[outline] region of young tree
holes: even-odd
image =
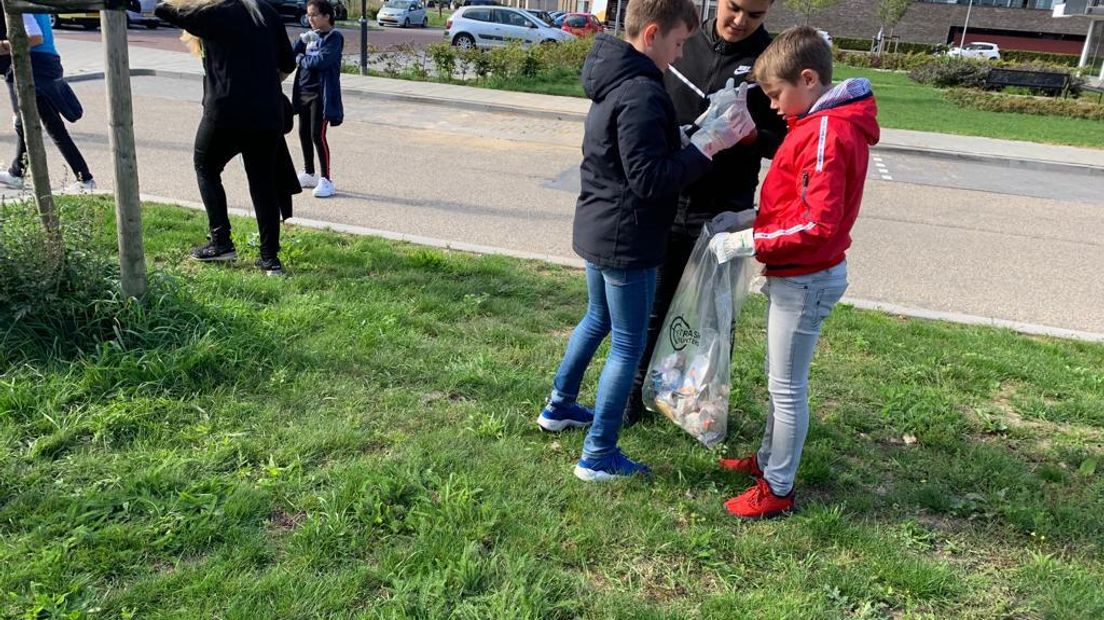
[[[892,38],[894,30],[908,10],[913,0],[876,0],[875,5],[875,15],[881,20],[884,30],[888,30],[890,38]],[[876,52],[880,54],[883,50],[884,44],[884,40],[880,40]]]
[[[842,0],[786,0],[787,7],[805,17],[804,24],[808,25],[811,15],[817,11],[831,7],[839,3]]]

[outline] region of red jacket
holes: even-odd
[[[879,127],[876,120],[877,107],[868,81],[864,79],[849,79],[835,87],[819,99],[810,113],[802,117],[788,118],[789,131],[773,160],[762,187],[759,212],[754,225],[754,240],[757,259],[766,265],[765,274],[771,276],[792,276],[822,271],[842,262],[851,243],[850,232],[858,214],[868,167],[869,147],[879,141]]]

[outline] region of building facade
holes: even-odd
[[[969,0],[916,0],[894,31],[901,41],[934,44],[956,44],[960,42],[968,10],[970,15],[965,42],[984,41],[997,43],[1003,48],[1080,55],[1091,21],[1083,17],[1056,18],[1052,16],[1053,0],[974,0],[971,8]],[[874,0],[842,0],[833,7],[816,12],[809,18],[809,24],[825,30],[838,37],[872,39],[882,26],[874,12]],[[785,0],[776,0],[766,22],[772,32],[805,23],[805,18],[787,6]]]

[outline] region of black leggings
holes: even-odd
[[[63,156],[78,181],[91,181],[93,177],[84,158],[71,137],[59,112],[46,96],[38,94],[36,100],[41,123]],[[25,172],[26,145],[21,117],[13,84],[9,83],[8,88],[15,114],[16,150],[8,171],[12,176],[23,177]]]
[[[327,139],[327,131],[329,123],[323,116],[323,102],[319,95],[306,100],[301,100],[299,116],[299,136],[303,153],[305,172],[312,175],[315,173],[314,160],[314,151],[317,149],[322,178],[332,179],[330,165],[330,151]]]
[[[216,242],[230,242],[230,232],[226,196],[220,175],[227,164],[240,153],[243,161],[260,235],[260,253],[263,258],[275,258],[279,250],[280,224],[282,195],[286,195],[278,183],[279,163],[279,149],[283,147],[283,137],[278,129],[266,130],[249,130],[218,127],[203,119],[198,128],[195,142],[194,161],[200,192],[208,217],[212,240]]]

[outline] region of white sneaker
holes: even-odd
[[[298,175],[298,180],[300,184],[301,188],[313,188],[317,186],[318,182],[318,176],[304,172],[300,172]]]
[[[333,196],[336,191],[332,182],[328,179],[324,177],[321,177],[318,182],[317,186],[313,191],[313,196],[317,198],[324,198]]]
[[[95,190],[97,188],[94,178],[87,181],[75,181],[67,186],[68,191],[72,193],[89,193]]]
[[[24,189],[24,178],[12,175],[7,171],[0,171],[0,183],[9,188],[16,189]]]

